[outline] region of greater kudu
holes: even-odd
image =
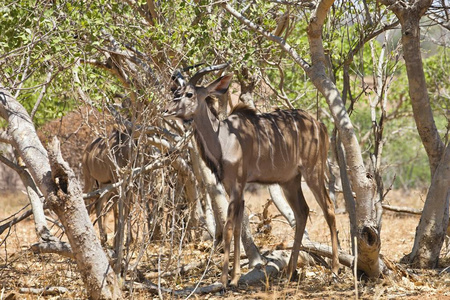
[[[118,173],[120,169],[127,166],[130,159],[132,143],[128,133],[114,129],[108,138],[97,137],[92,143],[87,145],[83,153],[82,160],[82,165],[85,184],[84,185],[84,193],[91,192],[95,186],[100,188],[118,181]],[[101,243],[106,244],[107,238],[103,222],[104,213],[102,212],[105,202],[114,196],[118,196],[116,192],[110,192],[96,199],[94,205],[96,213],[100,236]],[[117,236],[118,222],[119,222],[115,204],[113,204],[115,225],[115,233]],[[129,209],[127,203],[125,203],[125,211],[124,215],[126,216]],[[114,248],[117,246],[117,237],[115,240]]]
[[[327,155],[329,143],[327,132],[324,125],[303,110],[279,110],[271,113],[259,114],[245,106],[239,104],[225,120],[220,122],[208,105],[207,100],[210,96],[224,94],[228,89],[232,75],[223,76],[206,86],[195,86],[199,79],[206,73],[227,66],[224,65],[202,69],[176,91],[174,99],[165,108],[165,117],[176,117],[188,122],[193,121],[193,126],[202,157],[223,184],[230,198],[229,206],[224,231],[224,260],[221,281],[225,288],[228,280],[228,269],[231,239],[234,233],[234,259],[231,285],[237,285],[240,275],[240,238],[244,205],[243,193],[246,182],[279,183],[295,215],[296,223],[294,244],[288,266],[288,277],[292,278],[296,271],[299,250],[304,232],[309,210],[302,191],[301,182],[302,175],[320,206],[330,229],[332,246],[332,272],[337,273],[339,265],[338,258],[338,243],[334,207],[325,188],[325,175]]]

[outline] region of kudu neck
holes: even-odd
[[[201,101],[193,120],[194,122],[195,135],[200,152],[207,165],[218,177],[220,180],[222,173],[222,151],[219,138],[220,122],[218,118],[212,113],[207,104],[206,101]]]

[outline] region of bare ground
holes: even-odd
[[[389,299],[393,298],[426,299],[450,299],[450,275],[446,272],[439,273],[435,270],[409,270],[408,276],[398,276],[369,282],[365,281],[358,282],[356,286],[351,270],[343,267],[336,283],[332,281],[329,271],[322,265],[301,267],[299,282],[288,282],[282,278],[268,281],[256,287],[242,287],[238,289],[195,296],[204,299],[326,299],[356,298],[356,290],[360,299]],[[29,249],[31,244],[37,242],[32,219],[28,219],[0,236],[0,299],[4,299],[8,296],[18,299],[84,299],[86,295],[74,261],[51,254],[34,254]],[[211,242],[206,241],[186,244],[182,249],[172,249],[169,243],[155,244],[148,245],[145,256],[138,269],[141,276],[162,287],[177,290],[197,285],[204,286],[219,281],[222,254],[218,251],[211,253]],[[383,220],[381,252],[386,260],[396,266],[400,259],[411,250],[419,216],[385,211]],[[268,193],[264,189],[254,193],[246,193],[246,205],[252,215],[251,222],[257,243],[261,249],[272,250],[286,244],[292,239],[293,231],[286,223],[272,204],[269,208],[270,221],[267,233],[257,233],[257,226],[260,222],[259,217],[268,198]],[[320,210],[315,202],[309,201],[311,212],[307,227],[310,236],[313,241],[329,244],[329,232]],[[406,193],[392,190],[385,201],[392,205],[422,208],[424,195],[419,192]],[[19,210],[27,202],[24,194],[13,194],[0,196],[0,220]],[[163,271],[158,272],[157,260],[162,262],[162,266],[174,266],[193,265],[202,260],[206,262],[212,253],[212,258],[207,267],[203,265],[196,266],[182,275],[158,276]],[[350,245],[347,213],[337,214],[337,221],[341,248],[349,251]],[[132,290],[125,293],[128,299],[145,299],[158,298],[157,292],[140,289],[138,285],[134,285]],[[20,289],[27,288],[44,288],[47,287],[62,287],[67,289],[66,293],[53,295],[31,294]],[[447,248],[443,247],[441,265],[446,268],[449,261],[446,257]],[[161,293],[162,298],[179,298],[171,294]],[[54,229],[55,234],[61,234],[61,230]],[[338,202],[339,208],[343,208],[343,203]],[[310,194],[306,194],[307,199],[312,199]],[[247,271],[245,264],[242,272]]]

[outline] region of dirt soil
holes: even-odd
[[[360,299],[450,299],[450,275],[445,271],[441,273],[436,270],[409,270],[408,276],[395,276],[373,281],[359,281],[356,285],[351,270],[343,266],[337,282],[332,281],[330,273],[324,266],[316,265],[300,268],[301,276],[299,282],[288,282],[282,278],[269,281],[259,286],[240,288],[223,292],[193,296],[202,299],[336,299],[351,298],[356,299],[356,291]],[[0,299],[85,299],[86,295],[75,261],[50,254],[33,254],[29,247],[37,241],[32,218],[22,222],[0,236]],[[395,265],[411,250],[419,217],[415,215],[385,211],[383,217],[382,244],[381,252],[385,259]],[[247,207],[252,215],[251,222],[259,248],[271,250],[292,240],[293,232],[272,204],[269,208],[270,222],[265,233],[256,233],[259,217],[268,198],[268,191],[264,188],[255,192],[246,194]],[[220,277],[221,252],[217,251],[213,253],[212,263],[206,273],[204,267],[194,269],[183,275],[159,278],[161,286],[178,290],[198,283],[202,286],[218,281]],[[307,226],[311,240],[330,245],[330,236],[321,211],[309,193],[305,193],[312,211]],[[399,191],[392,191],[387,196],[386,203],[413,208],[422,208],[424,194],[419,192],[406,193]],[[212,243],[206,241],[187,244],[183,250],[184,259],[177,264],[189,264],[210,256]],[[0,195],[0,221],[21,209],[27,202],[24,194]],[[347,213],[339,213],[337,219],[341,249],[348,251],[350,247],[348,217]],[[44,288],[47,287],[63,287],[67,289],[66,293],[53,295],[33,294],[24,291],[23,288]],[[147,299],[158,298],[158,294],[137,288],[124,293],[128,299]],[[148,256],[163,255],[167,247],[159,245],[148,245]],[[141,269],[145,276],[157,285],[158,278],[152,277],[155,272],[150,267]],[[444,245],[441,262],[443,268],[447,266],[449,260],[445,257],[448,250]],[[177,297],[162,293],[160,297],[168,299]],[[342,211],[343,203],[339,200],[337,209]],[[248,271],[244,265],[243,272]]]

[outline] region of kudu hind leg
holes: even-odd
[[[101,245],[104,246],[107,244],[107,235],[105,227],[105,217],[103,211],[103,207],[106,202],[107,196],[108,195],[106,195],[96,200],[95,205],[96,216],[97,220],[96,221],[98,226]]]
[[[295,279],[296,275],[296,270],[298,259],[299,252],[309,213],[309,208],[304,197],[303,192],[301,188],[301,177],[300,175],[288,182],[280,185],[284,192],[286,199],[291,207],[292,211],[294,212],[295,220],[296,220],[294,242],[288,267],[287,271],[287,275],[289,279]]]
[[[93,223],[95,226],[96,222],[99,231],[99,235],[100,241],[102,246],[105,246],[107,241],[107,237],[105,229],[103,223],[103,217],[102,210],[103,204],[107,195],[103,195],[103,197],[98,196],[92,201],[85,201],[85,204],[88,210],[89,216],[95,211],[96,216]],[[85,177],[83,192],[87,193],[91,192],[94,188],[101,188],[97,181],[89,175],[89,170],[86,166],[86,164],[83,164],[83,173]]]
[[[314,172],[305,173],[305,180],[316,199],[323,212],[326,221],[329,227],[331,239],[332,247],[332,264],[331,268],[334,275],[337,275],[339,269],[338,248],[338,242],[334,204],[331,200],[327,191],[325,185],[323,174],[320,170],[320,168],[316,168]]]

